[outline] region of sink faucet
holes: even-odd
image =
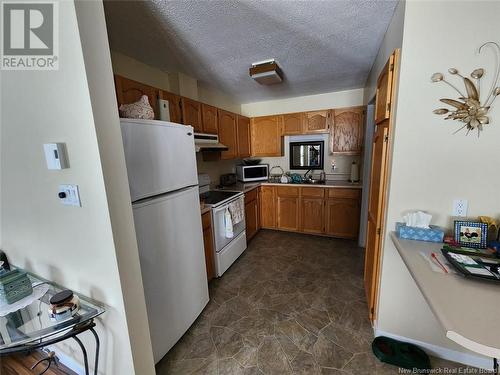
[[[310,180],[312,179],[310,175],[308,178],[307,174],[312,171],[311,170],[310,168],[309,170],[308,170],[304,173],[303,178],[305,181]]]

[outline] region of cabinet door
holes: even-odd
[[[300,228],[301,232],[309,233],[313,233],[320,234],[324,232],[325,223],[324,218],[325,217],[324,212],[325,202],[323,198],[302,197],[301,202],[300,209],[301,213],[300,222],[301,223]]]
[[[276,226],[275,192],[275,188],[272,186],[261,186],[260,191],[260,224],[262,228],[275,228]]]
[[[250,133],[250,119],[246,117],[238,115],[237,120],[238,154],[239,158],[245,158],[251,156]]]
[[[159,118],[159,112],[157,99],[159,90],[157,88],[129,79],[115,74],[115,86],[118,104],[118,106],[124,104],[128,104],[133,103],[137,101],[144,95],[148,96],[149,103],[153,109],[155,114],[155,119]]]
[[[364,132],[364,115],[365,111],[364,107],[353,107],[355,108],[335,109],[334,112],[334,118],[330,140],[331,140],[331,149],[332,153],[354,155],[361,154],[363,144]]]
[[[211,223],[211,214],[212,213],[208,212],[202,215],[203,238],[204,242],[205,258],[207,274],[207,277],[209,281],[215,277],[214,254],[213,241]]]
[[[333,236],[337,237],[355,239],[358,235],[360,215],[360,205],[358,199],[332,198],[326,201],[326,233]]]
[[[283,115],[283,135],[299,135],[304,133],[304,113],[292,113]]]
[[[218,112],[217,108],[206,104],[202,104],[202,128],[204,133],[213,134],[218,134]]]
[[[282,116],[267,116],[263,117],[251,118],[251,149],[253,156],[282,156]]]
[[[276,192],[277,200],[276,198],[277,212],[277,225],[278,229],[299,231],[299,203],[300,201],[299,188],[295,187],[280,187],[282,186],[276,188]]]
[[[169,104],[170,121],[172,122],[182,124],[182,114],[181,97],[172,93],[160,89],[159,95],[161,99],[168,100]]]
[[[182,117],[184,125],[191,125],[194,129],[195,132],[202,132],[202,122],[201,107],[201,103],[191,99],[182,96],[181,104],[182,102]]]
[[[258,230],[258,201],[255,199],[245,205],[246,232],[246,237],[248,241],[254,237]]]
[[[379,124],[381,122],[390,118],[391,108],[392,91],[395,54],[393,53],[387,62],[378,78],[377,85],[376,95],[375,114],[375,124]]]
[[[233,113],[219,109],[218,112],[219,123],[218,125],[219,137],[219,141],[223,144],[228,147],[228,151],[221,151],[221,159],[232,159],[236,158],[238,153],[237,136],[236,115]]]
[[[305,133],[327,133],[329,129],[330,117],[331,119],[331,114],[329,110],[322,110],[318,111],[305,112],[305,123],[304,127]]]

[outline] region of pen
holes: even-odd
[[[432,257],[439,265],[444,271],[446,273],[448,273],[448,271],[446,267],[441,263],[434,252],[432,252],[431,255]]]

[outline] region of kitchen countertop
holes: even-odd
[[[265,182],[243,183],[239,182],[234,185],[229,186],[217,189],[223,190],[248,192],[260,186],[289,186],[306,187],[329,188],[345,188],[362,189],[362,183],[351,183],[347,181],[326,181],[326,184],[296,184],[288,183],[290,184],[276,183]]]
[[[422,253],[429,257],[432,252],[440,253],[443,244],[428,242],[399,239],[395,232],[391,232],[391,238],[396,248],[432,311],[443,327],[449,339],[468,349],[492,358],[500,358],[500,327],[497,323],[500,306],[500,301],[499,297],[500,285],[492,282],[485,282],[474,280],[468,280],[457,274],[450,273],[446,274],[433,271],[428,262],[423,258]]]

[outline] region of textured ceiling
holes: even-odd
[[[166,71],[180,71],[197,79],[206,86],[225,92],[241,103],[314,94],[363,87],[393,13],[397,1],[358,0],[348,1],[333,0],[287,1],[228,0],[220,1],[110,1],[104,2],[111,48]],[[251,63],[269,58],[276,58],[284,71],[285,79],[283,83],[271,86],[261,86],[249,77],[248,72]]]

